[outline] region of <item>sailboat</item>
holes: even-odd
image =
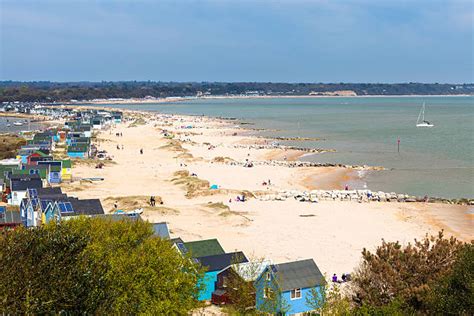
[[[425,120],[425,103],[424,101],[418,117],[416,127],[434,127],[434,125],[428,121]]]

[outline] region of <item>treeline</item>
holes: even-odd
[[[358,95],[445,95],[468,94],[474,93],[474,84],[447,84],[403,83],[393,84],[371,83],[282,83],[260,82],[237,82],[233,83],[217,82],[154,82],[150,81],[144,82],[133,81],[121,82],[67,82],[63,83],[43,81],[36,82],[1,81],[0,86],[0,102],[11,102],[15,101],[28,102],[63,102],[73,100],[86,100],[116,98],[174,97],[195,96],[202,93],[208,95],[231,95],[250,94],[273,95],[307,95],[311,93],[324,93],[345,90],[352,90]]]

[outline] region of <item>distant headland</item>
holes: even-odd
[[[164,82],[142,81],[92,82],[66,82],[32,81],[28,82],[14,81],[0,81],[0,102],[53,102],[118,101],[131,100],[149,102],[166,99],[171,100],[176,99],[201,97],[205,98],[226,97],[309,97],[340,96],[344,97],[353,96],[399,96],[406,95],[410,96],[421,95],[433,96],[438,95],[448,96],[453,95],[474,95],[474,83],[455,84],[451,83],[312,83],[238,82]]]

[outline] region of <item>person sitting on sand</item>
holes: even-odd
[[[346,275],[347,274],[343,273],[341,279],[342,277],[342,281],[345,282],[346,282]]]
[[[338,282],[338,279],[336,274],[334,273],[332,277],[332,282]]]
[[[143,154],[143,149],[140,149],[140,154]]]

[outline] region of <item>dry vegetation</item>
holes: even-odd
[[[145,119],[142,118],[142,117],[138,117],[140,118],[136,118],[132,123],[130,123],[128,127],[130,128],[131,127],[136,127],[140,125],[145,125],[146,123]]]
[[[211,162],[214,163],[224,163],[235,162],[235,160],[229,157],[226,157],[218,156],[214,158],[213,158]]]
[[[217,210],[229,211],[230,210],[229,206],[226,205],[221,202],[209,202],[209,203],[205,205],[208,209],[209,208]]]
[[[197,177],[190,175],[189,171],[185,170],[181,170],[174,173],[174,178],[170,181],[174,183],[174,184],[183,186],[186,190],[186,197],[191,198],[196,196],[213,194],[210,190],[210,185],[209,181],[200,179]]]
[[[0,135],[0,159],[15,158],[17,153],[17,150],[22,146],[26,144],[26,140],[18,136],[9,134],[5,134],[7,135]]]
[[[173,139],[171,140],[169,140],[167,144],[160,147],[162,149],[170,150],[171,151],[176,152],[180,152],[185,153],[188,151],[184,148],[183,148],[180,141]]]
[[[106,159],[102,160],[88,158],[88,159],[75,158],[71,159],[71,160],[74,165],[97,166],[99,163],[103,164],[103,166],[107,166],[116,164],[116,162],[115,161]]]
[[[112,196],[106,198],[103,200],[105,208],[113,210],[113,206],[116,202],[120,210],[127,211],[131,211],[139,209],[143,209],[143,211],[158,212],[162,214],[177,213],[179,212],[175,209],[163,206],[162,205],[163,201],[161,197],[155,195],[156,206],[150,206],[150,196],[126,196],[116,197]]]

